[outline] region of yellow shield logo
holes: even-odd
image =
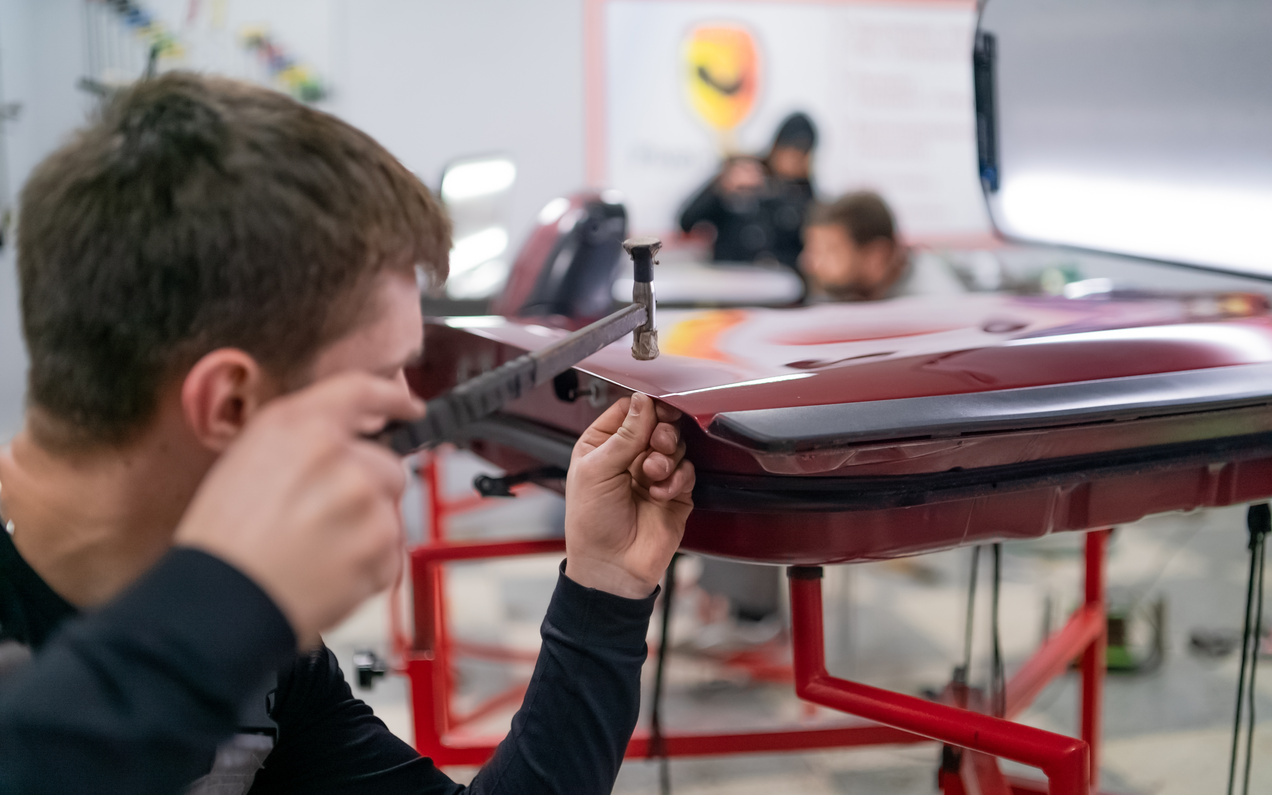
[[[760,67],[758,53],[753,37],[747,30],[734,26],[713,25],[698,27],[691,31],[684,46],[684,56],[686,83],[691,106],[708,125],[722,132],[732,130],[746,118],[753,108],[759,87]]]

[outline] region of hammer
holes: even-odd
[[[632,354],[635,359],[645,361],[655,359],[659,354],[655,321],[655,299],[652,281],[654,257],[661,247],[660,239],[653,237],[636,237],[624,241],[623,246],[633,261],[634,271],[633,296],[631,304],[541,349],[518,357],[455,387],[448,392],[427,402],[425,416],[416,421],[391,423],[375,437],[399,454],[404,455],[432,447],[460,434],[466,426],[498,410],[506,403],[547,382],[629,332],[633,333]]]

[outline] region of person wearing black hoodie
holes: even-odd
[[[768,154],[763,158],[741,155],[728,158],[719,173],[693,194],[682,207],[678,218],[681,229],[687,233],[700,225],[706,225],[714,229],[713,257],[715,261],[748,262],[776,261],[795,269],[802,249],[802,230],[806,209],[814,197],[811,175],[812,156],[817,143],[817,131],[812,119],[806,113],[796,112],[787,116],[779,126]]]

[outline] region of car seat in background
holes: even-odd
[[[535,317],[558,316],[585,323],[601,318],[611,310],[613,284],[623,257],[622,243],[627,234],[627,216],[622,204],[598,192],[584,192],[550,201],[540,213],[538,223],[516,256],[505,289],[491,303],[492,313],[510,317]]]

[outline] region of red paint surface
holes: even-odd
[[[766,454],[745,450],[708,434],[710,423],[719,412],[967,393],[1272,361],[1272,321],[1263,302],[1190,298],[1123,301],[979,295],[949,299],[917,298],[866,304],[833,304],[802,308],[659,313],[664,355],[649,363],[632,360],[625,342],[612,345],[578,365],[583,387],[602,381],[604,400],[564,403],[547,384],[511,404],[507,412],[566,433],[578,434],[613,400],[638,389],[687,412],[682,426],[691,459],[700,472],[786,477],[905,476],[1033,461],[1272,431],[1272,412],[1251,408],[1096,425],[985,434],[967,437],[849,445],[816,453]],[[707,554],[784,564],[818,564],[913,554],[994,539],[1037,537],[1054,531],[1083,530],[1129,522],[1152,513],[1230,504],[1272,496],[1272,460],[1207,464],[911,507],[788,515],[695,510],[686,533],[684,548]],[[566,331],[525,321],[461,318],[433,321],[426,332],[425,359],[407,375],[418,392],[429,398],[492,366],[556,340]],[[481,453],[515,469],[527,465],[525,457],[485,444]]]
[[[1272,360],[1272,320],[1265,314],[1231,317],[1197,313],[1188,302],[1171,300],[1109,301],[978,295],[957,298],[915,298],[856,304],[830,304],[794,309],[763,309],[660,312],[658,321],[664,354],[652,362],[635,362],[620,341],[584,361],[578,368],[633,389],[645,391],[693,414],[703,426],[717,413],[736,410],[952,394],[1260,362]],[[485,327],[465,329],[468,334],[522,351],[536,349],[567,332],[527,322],[493,320]],[[713,316],[729,318],[707,352],[698,334],[678,343],[681,327],[706,325]],[[676,355],[691,348],[696,357]]]

